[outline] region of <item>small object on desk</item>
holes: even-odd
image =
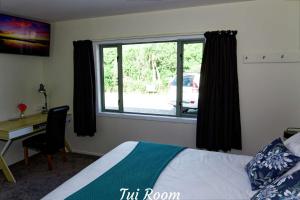
[[[300,132],[300,128],[290,127],[291,128],[287,128],[284,132],[284,138],[287,139],[291,137],[299,132]]]
[[[43,123],[33,125],[33,129],[34,131],[38,130],[42,130],[46,129],[46,127],[47,123],[45,122],[41,122]]]
[[[27,105],[23,103],[19,103],[21,104],[18,104],[17,108],[19,109],[20,113],[20,118],[24,118],[24,114],[27,108]]]

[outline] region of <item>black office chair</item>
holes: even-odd
[[[66,119],[67,113],[69,109],[69,106],[62,106],[60,107],[53,108],[49,110],[47,119],[46,132],[43,134],[36,135],[24,140],[23,142],[24,152],[24,156],[26,165],[28,165],[28,148],[34,149],[42,152],[47,156],[48,164],[48,169],[51,170],[53,169],[52,160],[52,155],[60,151],[62,152],[63,160],[66,161],[65,148],[65,129]]]

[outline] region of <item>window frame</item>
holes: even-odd
[[[99,42],[94,42],[96,65],[97,91],[97,107],[98,113],[116,113],[129,114],[135,116],[139,115],[148,117],[161,117],[184,118],[190,118],[194,119],[198,116],[195,114],[191,114],[183,113],[182,111],[183,81],[183,70],[184,48],[184,44],[202,43],[204,48],[205,42],[204,35],[198,34],[197,35],[179,36],[164,37],[144,38],[139,38],[116,40],[110,40]],[[165,43],[168,42],[177,42],[177,61],[176,80],[177,84],[176,99],[176,110],[175,115],[171,115],[151,113],[131,112],[125,112],[123,102],[123,77],[122,54],[122,46],[125,45],[139,44],[156,43]],[[104,77],[103,54],[103,48],[108,48],[110,47],[117,48],[118,75],[118,109],[109,109],[105,108],[105,100]]]

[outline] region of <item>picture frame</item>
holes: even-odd
[[[0,14],[0,53],[6,53],[28,55],[45,56],[49,56],[50,44],[50,24],[33,20],[12,16],[4,14]]]

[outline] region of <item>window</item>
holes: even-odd
[[[100,93],[99,107],[102,112],[115,112],[158,115],[183,117],[195,117],[198,110],[198,104],[200,73],[204,43],[204,39],[199,38],[179,39],[163,39],[152,41],[148,41],[118,42],[99,44],[99,61]]]

